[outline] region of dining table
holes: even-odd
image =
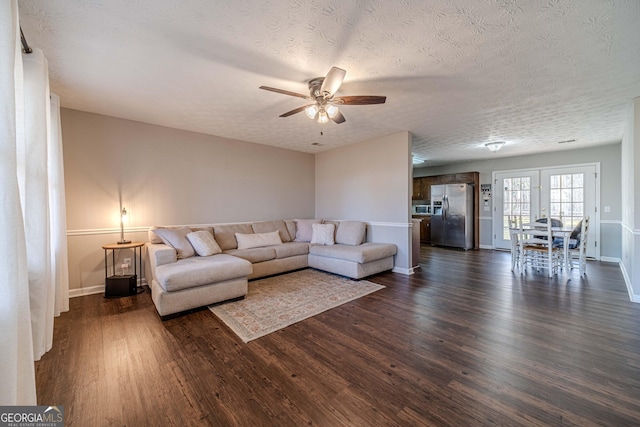
[[[534,222],[522,223],[520,227],[510,228],[512,263],[512,271],[517,263],[517,248],[514,242],[518,241],[518,236],[523,238],[530,237],[536,237],[547,236],[548,231],[546,223]],[[566,226],[558,226],[554,227],[551,227],[551,239],[562,238],[563,256],[563,266],[569,266],[569,247],[572,242],[570,238],[574,228]]]

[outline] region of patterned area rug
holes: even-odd
[[[232,329],[245,343],[325,311],[384,288],[384,286],[361,280],[357,281],[311,269],[307,269],[249,282],[248,294],[243,300],[210,306],[209,309]]]

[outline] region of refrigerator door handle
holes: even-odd
[[[442,216],[443,214],[443,220],[447,220],[446,219],[449,207],[448,195],[444,195],[443,198],[443,211]]]

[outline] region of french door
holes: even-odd
[[[587,251],[587,256],[598,258],[597,241],[599,234],[599,222],[597,218],[597,193],[599,188],[597,178],[597,164],[568,166],[530,170],[503,172],[494,172],[494,183],[495,189],[493,226],[494,234],[494,248],[510,249],[508,226],[508,216],[520,217],[524,223],[541,218],[549,217],[561,220],[564,226],[575,228],[583,217],[590,216],[590,227]]]
[[[531,222],[538,218],[540,209],[540,197],[539,184],[540,174],[538,170],[529,171],[499,172],[494,173],[494,214],[493,218],[494,242],[494,247],[501,249],[511,249],[508,217],[516,217],[525,222]]]

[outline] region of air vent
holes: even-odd
[[[576,139],[570,139],[572,140],[568,140],[558,141],[558,144],[563,144],[576,142]]]

